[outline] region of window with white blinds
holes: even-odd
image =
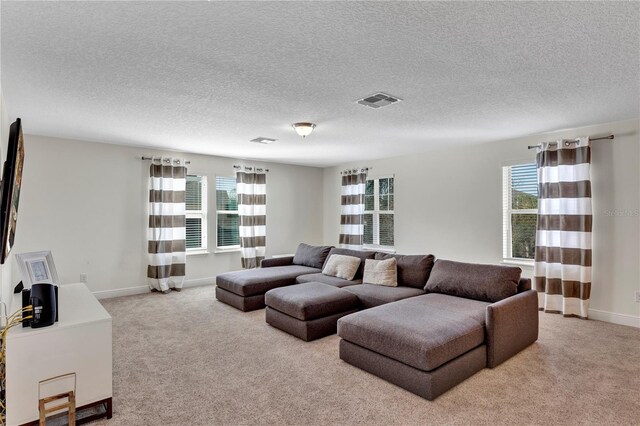
[[[525,260],[532,261],[535,256],[536,232],[538,197],[537,167],[535,163],[503,167],[503,256],[505,260]]]
[[[393,249],[394,243],[394,177],[382,177],[382,178],[367,179],[365,190],[364,236],[364,244],[366,248],[387,249]]]
[[[187,175],[186,182],[186,251],[207,250],[207,181],[206,176],[192,175]]]
[[[239,230],[239,221],[236,182],[235,177],[228,177],[216,176],[216,205],[217,227],[217,247],[223,249],[234,249],[240,247]]]

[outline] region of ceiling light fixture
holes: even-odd
[[[298,122],[300,123],[296,123],[292,124],[292,126],[298,135],[302,136],[303,138],[307,136],[312,133],[312,132],[316,126],[316,124],[307,122]]]

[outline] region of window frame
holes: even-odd
[[[238,251],[242,248],[240,244],[235,245],[223,246],[218,246],[218,236],[219,214],[235,214],[239,216],[239,210],[217,210],[217,198],[216,200],[216,234],[215,238],[216,244],[216,253]],[[223,178],[232,179],[236,182],[235,176],[216,175],[216,198],[217,196],[217,190],[218,192],[217,182],[218,178]],[[236,192],[237,190],[237,183],[236,185]]]
[[[207,175],[200,173],[187,173],[187,176],[194,176],[200,178],[201,194],[201,210],[190,210],[186,208],[186,198],[185,201],[185,242],[186,240],[186,219],[201,219],[201,246],[189,248],[185,247],[186,255],[203,254],[208,253],[208,192]],[[186,183],[185,185],[185,198],[186,196]]]
[[[373,239],[373,244],[367,244],[363,242],[363,249],[377,251],[395,253],[395,174],[372,177],[367,177],[365,184],[366,188],[366,181],[372,180],[374,183],[374,210],[365,210],[363,215],[372,214],[373,218],[373,229],[372,233]],[[381,179],[390,179],[390,178],[394,180],[394,192],[391,194],[394,198],[394,210],[380,210],[380,196],[379,187]],[[393,246],[383,245],[380,244],[380,214],[393,214],[393,230],[394,244]],[[364,235],[364,221],[363,223],[363,237]],[[366,196],[366,189],[365,191],[365,198]]]
[[[513,201],[512,192],[513,187],[512,180],[512,170],[513,166],[535,165],[535,161],[529,159],[503,165],[502,168],[503,198],[502,202],[503,222],[503,263],[515,264],[530,267],[534,267],[535,259],[516,257],[513,256],[513,247],[512,216],[520,214],[534,214],[537,218],[538,209],[514,209],[512,202]],[[537,176],[536,178],[536,186],[537,184]]]

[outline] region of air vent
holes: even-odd
[[[397,98],[381,92],[379,92],[356,101],[356,103],[369,107],[376,109],[384,107],[401,101],[401,99]]]
[[[269,144],[276,141],[278,139],[274,139],[263,137],[258,137],[249,141],[251,142],[265,144]]]

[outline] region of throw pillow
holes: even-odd
[[[407,255],[389,254],[377,252],[375,256],[375,260],[383,260],[395,258],[397,262],[398,278],[398,285],[423,289],[428,280],[436,258],[432,254],[426,255]]]
[[[428,281],[424,289],[427,293],[439,293],[493,303],[516,294],[521,273],[521,269],[518,267],[464,263],[444,260],[437,260],[434,266]]]
[[[325,261],[332,247],[333,246],[314,246],[303,243],[300,243],[294,256],[293,264],[311,267],[313,268],[322,269]]]
[[[363,276],[365,261],[365,259],[373,259],[376,253],[372,251],[354,250],[341,248],[337,248],[333,247],[330,251],[327,259],[335,254],[342,255],[357,257],[361,259],[360,265],[353,279],[361,279]]]
[[[351,256],[339,255],[334,254],[329,257],[322,271],[323,274],[333,276],[351,281],[354,277],[357,271],[361,261],[359,258]]]
[[[397,262],[395,258],[391,258],[386,260],[377,260],[369,259],[365,260],[364,276],[363,283],[370,284],[394,287],[398,287],[397,272]]]

